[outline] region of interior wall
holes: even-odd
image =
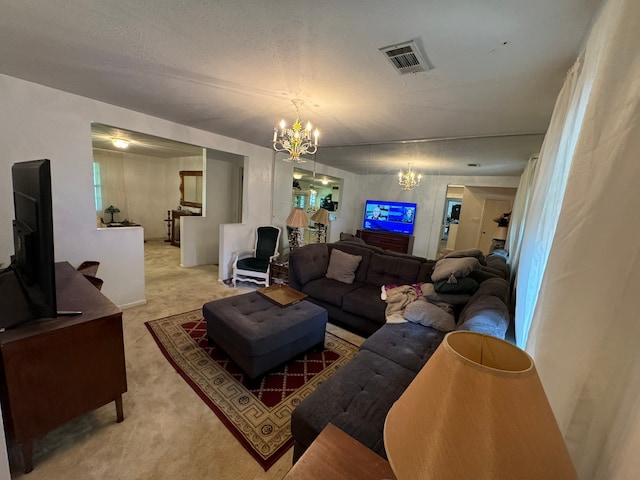
[[[353,204],[353,221],[351,229],[361,229],[365,202],[368,199],[391,201],[413,202],[417,204],[414,237],[415,235],[413,254],[419,256],[435,259],[437,254],[446,202],[447,190],[448,185],[482,186],[489,187],[508,187],[517,188],[519,181],[519,177],[486,176],[425,176],[420,184],[411,191],[404,191],[399,188],[397,174],[388,175],[369,175],[361,181],[363,186],[359,199]]]
[[[271,217],[271,183],[272,150],[182,125],[0,74],[0,104],[4,110],[0,120],[0,142],[3,146],[3,154],[0,158],[0,263],[7,264],[14,250],[11,224],[13,217],[13,206],[10,170],[14,162],[45,158],[50,158],[52,167],[53,214],[56,261],[67,261],[75,267],[87,259],[100,261],[99,275],[104,281],[102,292],[118,306],[125,307],[144,302],[144,254],[142,232],[140,228],[108,229],[97,229],[93,182],[93,157],[91,137],[91,122],[97,122],[234,154],[244,157],[244,188],[243,221],[253,225],[268,222]],[[243,239],[232,237],[226,248],[233,252],[235,242],[242,243]]]
[[[205,181],[205,186],[203,194],[203,216],[181,216],[181,266],[188,267],[199,265],[219,263],[220,233],[220,225],[233,222],[237,215],[232,205],[236,190],[236,183],[242,157],[237,157],[237,162],[213,159],[214,154],[208,154],[203,174]]]

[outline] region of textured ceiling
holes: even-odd
[[[5,74],[260,145],[269,146],[275,121],[296,115],[291,99],[302,99],[301,117],[317,124],[321,132],[320,141],[325,163],[341,162],[347,145],[377,144],[410,140],[541,133],[546,130],[556,97],[567,70],[575,60],[600,0],[396,0],[392,1],[194,0],[59,0],[48,2],[33,0],[0,0],[0,72]],[[378,48],[413,39],[434,68],[424,73],[398,75]],[[416,154],[415,163],[428,169],[428,160]],[[386,163],[403,163],[407,158],[386,157]],[[369,157],[367,169],[378,165]],[[399,150],[406,153],[406,143]]]

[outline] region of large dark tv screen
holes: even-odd
[[[375,200],[366,200],[363,223],[363,228],[369,230],[377,230],[410,235],[413,234],[414,229],[416,209],[417,205],[415,203],[403,202],[395,202]]]
[[[15,253],[12,264],[35,318],[49,318],[57,316],[52,208],[51,181],[51,169],[49,159],[14,163],[12,169],[13,189],[15,213],[15,219],[13,223]]]

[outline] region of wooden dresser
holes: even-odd
[[[409,254],[413,253],[414,236],[410,235],[370,230],[357,230],[356,236],[362,239],[369,245],[376,246],[386,250]]]
[[[56,263],[56,286],[58,310],[81,310],[79,315],[33,320],[0,333],[1,372],[0,391],[5,428],[9,445],[19,444],[22,453],[25,473],[33,470],[33,442],[48,432],[73,419],[111,402],[115,402],[117,423],[123,420],[122,394],[126,392],[127,388],[121,311],[69,263]]]

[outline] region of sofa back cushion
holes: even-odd
[[[418,260],[381,254],[373,254],[371,258],[365,282],[376,286],[389,285],[409,285],[417,282],[418,274],[421,264]]]
[[[329,258],[329,251],[326,243],[316,243],[293,249],[290,253],[289,258],[289,280],[292,287],[298,289],[308,283],[309,281],[324,277],[328,268]]]
[[[432,283],[431,276],[436,263],[436,260],[426,260],[421,263],[417,279],[417,283]]]
[[[469,302],[461,314],[456,330],[467,330],[493,336],[504,339],[509,325],[510,319],[509,313],[506,304],[497,297],[489,295],[485,295],[474,302]]]
[[[500,338],[504,338],[510,321],[510,314],[506,303],[509,296],[509,282],[500,278],[492,278],[483,282],[475,293],[464,307],[460,314],[456,330],[468,330],[495,336]]]

